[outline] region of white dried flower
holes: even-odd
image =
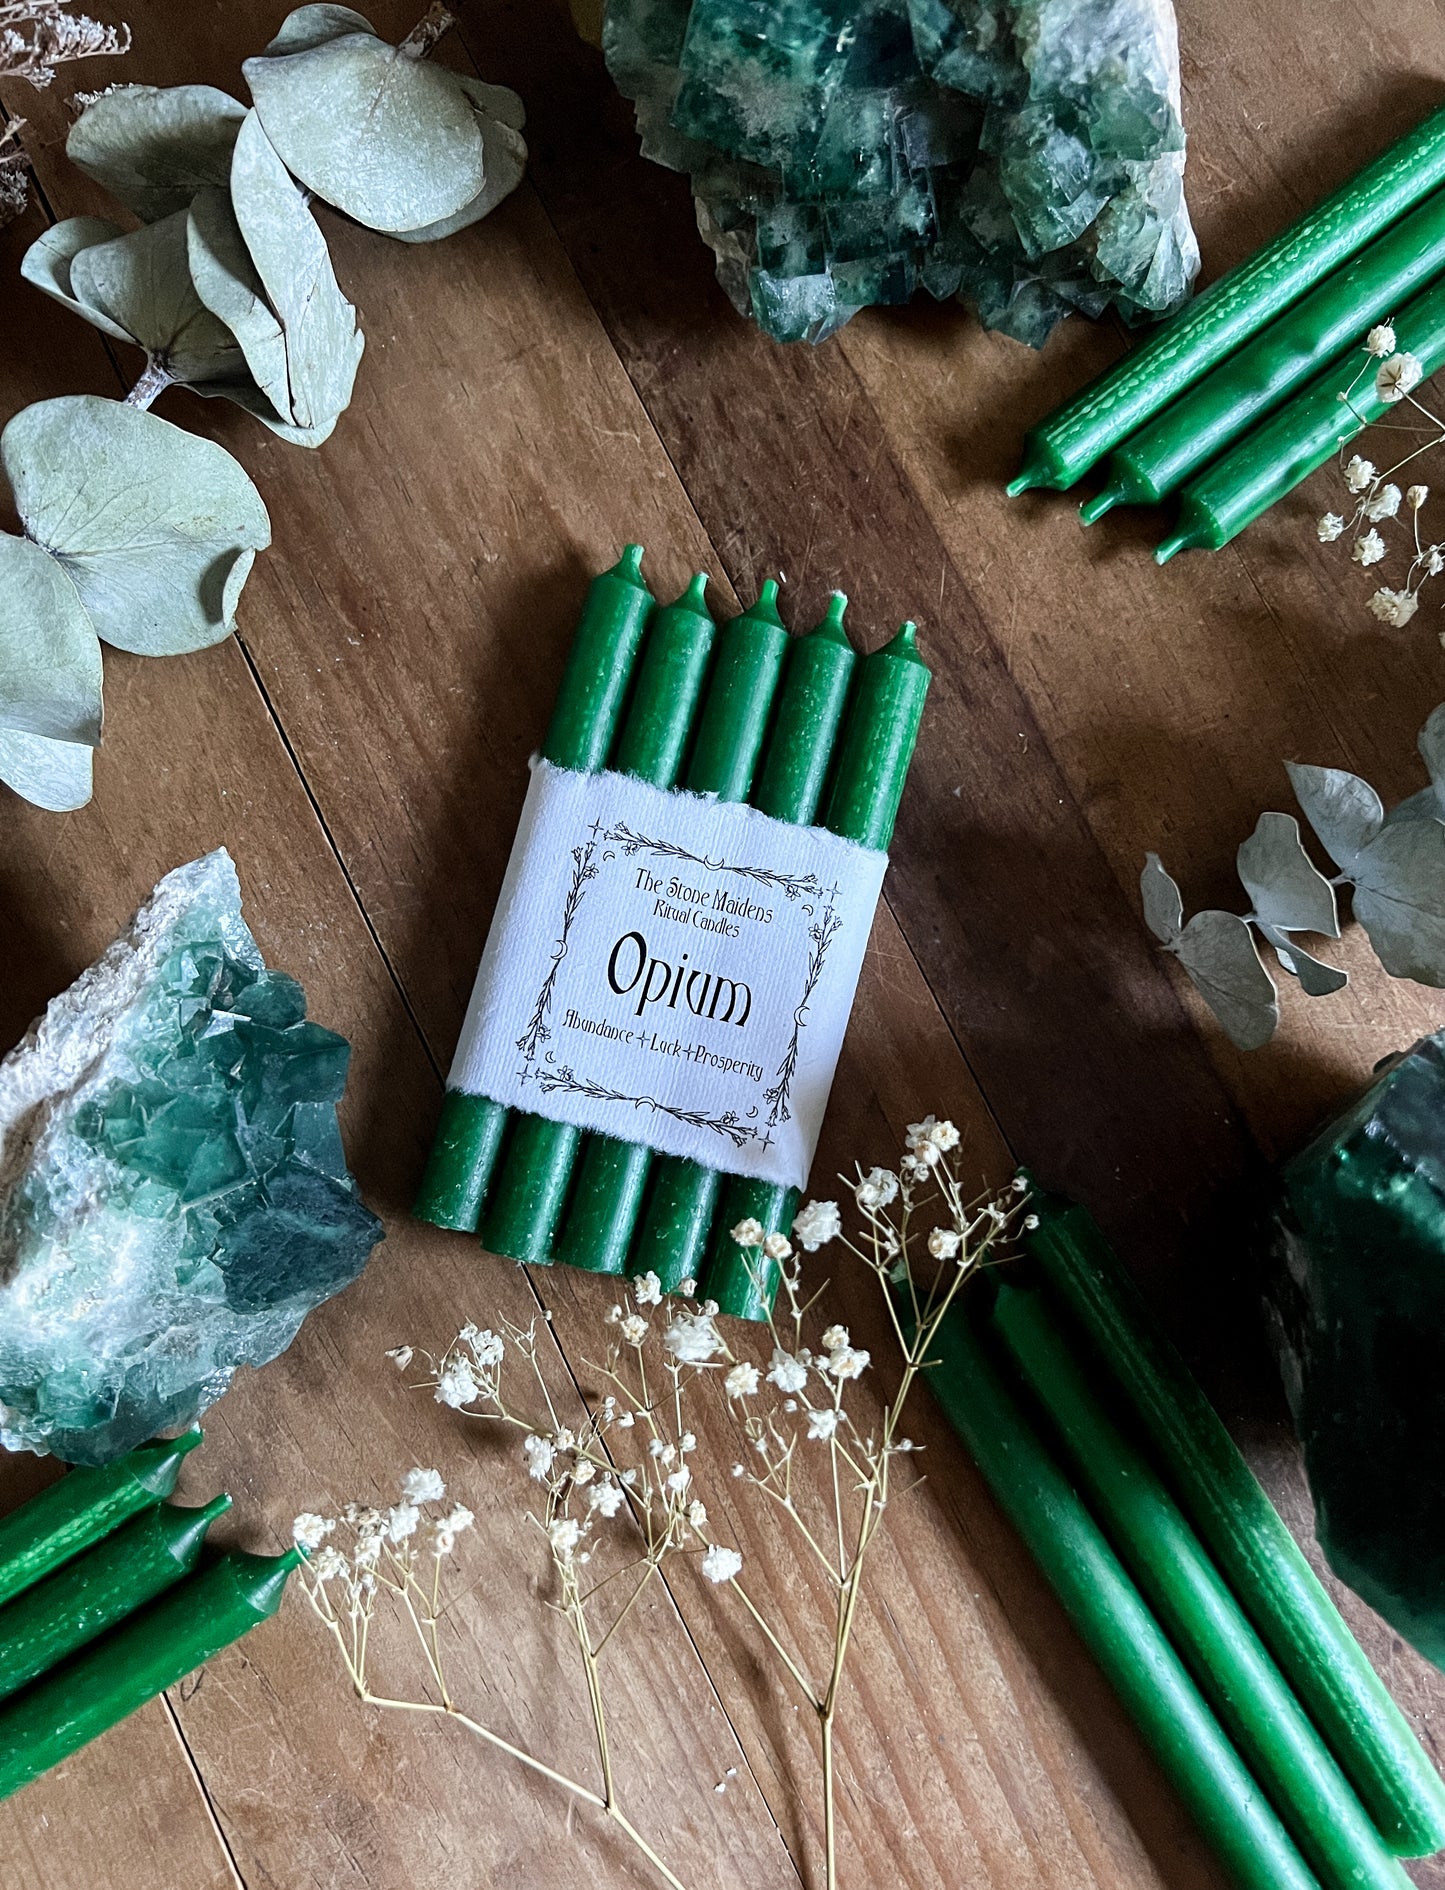
[[[695,1499],[688,1505],[687,1520],[690,1527],[696,1530],[701,1530],[707,1522],[707,1512],[705,1506],[701,1501]]]
[[[678,1294],[684,1298],[691,1298],[695,1295],[697,1287],[697,1280],[689,1277],[680,1282],[677,1289]]]
[[[1438,545],[1433,545],[1427,548],[1423,558],[1424,568],[1430,576],[1439,576],[1445,569],[1445,549]]]
[[[841,1218],[836,1201],[810,1200],[794,1219],[791,1230],[805,1251],[812,1252],[837,1237],[841,1231]]]
[[[387,1351],[385,1355],[395,1366],[397,1370],[404,1371],[408,1368],[414,1355],[414,1347],[407,1345],[402,1345]]]
[[[308,1553],[320,1548],[325,1539],[335,1528],[334,1520],[324,1518],[316,1513],[306,1512],[297,1516],[293,1522],[292,1533],[294,1543]]]
[[[808,1419],[807,1436],[810,1440],[827,1441],[833,1438],[840,1424],[842,1414],[837,1408],[827,1407],[810,1411]]]
[[[739,1221],[731,1230],[731,1238],[742,1247],[760,1246],[764,1239],[764,1230],[761,1224],[756,1218],[748,1217]]]
[[[879,1167],[875,1167],[857,1183],[855,1194],[859,1207],[866,1210],[883,1208],[891,1204],[898,1194],[898,1177],[890,1171]]]
[[[403,1496],[408,1503],[415,1504],[441,1500],[445,1494],[445,1484],[438,1472],[430,1468],[416,1467],[407,1472],[401,1480],[400,1488]]]
[[[1415,594],[1408,590],[1394,590],[1382,587],[1373,594],[1369,601],[1369,609],[1376,618],[1391,627],[1402,628],[1415,615],[1418,608],[1418,600]]]
[[[403,1503],[393,1507],[386,1513],[385,1534],[392,1543],[399,1544],[415,1534],[420,1520],[419,1512],[414,1504]]]
[[[780,1348],[775,1346],[771,1363],[766,1374],[767,1379],[783,1393],[793,1393],[801,1390],[807,1385],[808,1373],[806,1364]]]
[[[529,1475],[534,1480],[545,1482],[553,1468],[556,1456],[556,1447],[550,1438],[530,1432],[523,1440],[523,1452],[528,1464]]]
[[[572,1481],[579,1486],[584,1486],[592,1481],[596,1474],[596,1468],[593,1462],[587,1458],[581,1458],[574,1466],[572,1472]]]
[[[633,1284],[633,1295],[638,1306],[659,1304],[662,1296],[661,1281],[656,1272],[649,1270],[639,1277]]]
[[[953,1259],[959,1252],[962,1243],[960,1234],[954,1230],[935,1227],[930,1233],[927,1244],[929,1253],[935,1258],[940,1260]]]
[[[1366,338],[1365,349],[1371,355],[1380,359],[1385,359],[1394,353],[1396,348],[1396,335],[1393,325],[1389,323],[1382,323],[1371,328]]]
[[[1032,1232],[1037,1230],[1040,1224],[1038,1215],[1031,1213],[1025,1217],[1022,1223],[1023,1230],[1027,1232]]]
[[[1355,542],[1352,554],[1353,561],[1367,567],[1381,561],[1386,553],[1385,543],[1378,531],[1372,528]]]
[[[1385,483],[1362,508],[1365,518],[1371,521],[1378,521],[1396,516],[1399,510],[1402,496],[1399,487],[1392,483]]]
[[[731,1581],[738,1575],[742,1567],[742,1556],[735,1550],[714,1543],[708,1547],[702,1559],[702,1572],[708,1581],[719,1584]]]
[[[831,1353],[823,1368],[829,1374],[841,1381],[857,1379],[867,1367],[870,1361],[870,1353],[866,1350],[845,1345]]]
[[[554,1554],[562,1561],[569,1561],[581,1538],[581,1527],[576,1519],[569,1517],[559,1517],[550,1524],[547,1532]]]
[[[1317,537],[1321,543],[1330,543],[1340,539],[1345,529],[1345,520],[1338,514],[1329,511],[1318,519],[1316,526]]]
[[[633,1428],[635,1421],[635,1417],[633,1412],[629,1410],[621,1413],[616,1420],[619,1427],[625,1429]]]
[[[666,1478],[664,1487],[669,1494],[681,1496],[691,1484],[691,1471],[687,1464],[683,1464]]]
[[[1423,377],[1422,365],[1415,355],[1407,351],[1401,351],[1384,360],[1375,375],[1375,387],[1379,398],[1387,404],[1397,404],[1420,383]]]
[[[848,1346],[850,1337],[848,1328],[840,1324],[835,1324],[823,1332],[821,1343],[824,1350],[829,1353]]]
[[[1412,511],[1418,512],[1427,501],[1429,494],[1429,487],[1423,484],[1413,484],[1406,490],[1406,502]]]
[[[697,1450],[697,1439],[694,1433],[690,1431],[684,1431],[679,1438],[679,1448],[684,1454]]]
[[[442,1525],[454,1535],[461,1533],[472,1526],[475,1520],[473,1512],[464,1505],[455,1505],[442,1521]]]
[[[696,1315],[682,1315],[672,1320],[664,1335],[664,1346],[680,1363],[698,1365],[706,1363],[724,1349],[722,1339],[706,1307],[711,1304],[715,1313],[716,1307],[713,1302],[706,1302]]]
[[[744,1464],[740,1462],[735,1462],[731,1470],[731,1474],[734,1479],[740,1478],[746,1475],[746,1469]]]
[[[453,1408],[461,1408],[475,1401],[479,1394],[479,1387],[470,1364],[466,1360],[456,1359],[449,1363],[438,1377],[434,1394],[436,1400]]]
[[[505,1353],[504,1340],[490,1329],[478,1329],[474,1324],[464,1328],[460,1336],[471,1348],[479,1365],[487,1369],[501,1363]]]
[[[791,1256],[792,1248],[786,1236],[779,1232],[771,1232],[766,1235],[762,1244],[765,1256],[775,1262],[783,1261]]]
[[[353,1561],[359,1571],[374,1567],[379,1561],[383,1544],[383,1535],[380,1531],[359,1538],[353,1550]]]
[[[615,1482],[608,1480],[598,1484],[588,1492],[587,1499],[588,1506],[591,1511],[609,1519],[616,1515],[624,1500],[624,1490]]]
[[[648,1445],[649,1453],[653,1458],[666,1462],[671,1462],[676,1454],[675,1447],[660,1437],[654,1436]]]
[[[620,1324],[621,1335],[625,1342],[634,1346],[641,1345],[649,1329],[647,1320],[639,1314],[634,1312],[623,1318]]]
[[[324,1583],[330,1580],[343,1578],[349,1574],[349,1565],[345,1556],[336,1548],[328,1546],[320,1550],[310,1562],[311,1572],[318,1581]]]
[[[438,1522],[434,1527],[432,1540],[433,1554],[439,1558],[451,1553],[455,1546],[455,1533],[446,1527],[445,1522]]]
[[[346,1522],[361,1534],[374,1534],[381,1529],[383,1521],[382,1513],[376,1507],[347,1504],[343,1512]]]
[[[1359,494],[1368,488],[1376,476],[1376,469],[1373,463],[1355,454],[1345,467],[1344,475],[1348,488],[1352,493]]]
[[[756,1365],[745,1360],[733,1366],[724,1377],[724,1388],[728,1397],[734,1399],[750,1397],[758,1391],[761,1375]]]

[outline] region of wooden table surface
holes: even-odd
[[[500,1727],[581,1768],[589,1747],[567,1644],[536,1596],[543,1572],[517,1480],[380,1367],[384,1347],[548,1307],[563,1358],[583,1352],[613,1289],[567,1272],[528,1274],[406,1217],[525,785],[586,580],[635,537],[663,596],[704,565],[732,599],[779,573],[789,622],[806,626],[838,585],[869,648],[913,615],[937,678],[816,1172],[893,1157],[905,1122],[933,1108],[961,1124],[970,1168],[999,1181],[1016,1159],[1090,1203],[1172,1319],[1291,1521],[1308,1534],[1308,1504],[1261,1351],[1249,1282],[1248,1221],[1259,1177],[1388,1052],[1443,1021],[1436,994],[1389,981],[1348,933],[1349,992],[1312,1005],[1291,991],[1274,1045],[1236,1055],[1143,932],[1135,885],[1144,850],[1159,847],[1195,907],[1236,901],[1232,853],[1264,807],[1290,808],[1285,757],[1352,767],[1393,800],[1421,784],[1414,734],[1445,690],[1435,611],[1395,633],[1364,615],[1368,579],[1309,529],[1333,493],[1320,479],[1223,554],[1152,565],[1150,521],[1118,515],[1085,535],[1062,498],[1003,499],[1024,427],[1121,350],[1119,332],[1071,319],[1040,356],[986,333],[957,305],[866,313],[822,349],[775,347],[731,312],[695,232],[685,180],[645,164],[597,59],[537,0],[475,0],[439,55],[519,88],[529,109],[530,180],[485,223],[440,246],[412,248],[324,217],[368,340],[354,404],[318,454],[286,447],[233,410],[171,391],[157,411],[226,443],[256,477],[275,530],[243,597],[238,638],[186,660],[107,659],[108,723],[90,808],[59,818],[6,798],[0,818],[0,1042],[97,955],[164,871],[224,843],[238,860],[249,919],[270,961],[304,979],[314,1015],[355,1044],[345,1124],[353,1167],[389,1232],[362,1281],[315,1316],[280,1362],[242,1377],[212,1413],[181,1493],[234,1492],[233,1542],[277,1548],[299,1508],[378,1494],[412,1461],[460,1468],[480,1520],[452,1633],[463,1688]],[[383,1722],[355,1704],[298,1598],[273,1623],[0,1809],[2,1890],[414,1890],[645,1884],[646,1869],[549,1790],[445,1729]],[[1220,1873],[952,1438],[920,1401],[927,1482],[893,1509],[866,1600],[841,1743],[842,1854],[851,1886],[1206,1890]],[[1182,0],[1189,189],[1209,277],[1238,261],[1416,121],[1445,82],[1445,17],[1435,0]],[[691,1885],[767,1887],[819,1881],[810,1725],[758,1663],[716,1595],[688,1581],[635,1615],[618,1677],[622,1784],[645,1831]],[[17,280],[18,258],[47,220],[108,207],[62,154],[68,92],[121,80],[227,86],[288,10],[281,0],[132,0],[135,49],[124,64],[67,69],[48,94],[11,86],[3,105],[28,117],[41,201],[0,239],[0,420],[38,397],[128,385],[139,365]],[[743,1547],[756,1588],[806,1642],[817,1596],[724,1480],[708,1497]],[[1351,1598],[1348,1615],[1437,1756],[1445,1682]],[[888,1351],[866,1281],[838,1274],[835,1302],[880,1360]],[[394,37],[412,24],[407,0],[381,0],[370,13]],[[11,1500],[49,1467],[16,1459],[3,1472]],[[726,1418],[710,1409],[705,1439],[730,1463]]]

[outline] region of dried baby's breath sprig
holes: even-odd
[[[40,89],[52,83],[58,65],[89,57],[122,55],[129,50],[131,39],[128,26],[106,26],[88,17],[65,11],[71,0],[0,0],[0,77],[23,77]]]
[[[942,1319],[966,1280],[1000,1251],[1027,1207],[1021,1182],[1001,1198],[965,1199],[953,1161],[960,1139],[953,1124],[930,1116],[910,1126],[899,1169],[860,1169],[849,1187],[863,1223],[858,1240],[847,1238],[836,1201],[810,1201],[794,1219],[791,1239],[746,1219],[732,1233],[742,1250],[781,1275],[780,1305],[767,1322],[763,1357],[744,1356],[692,1280],[668,1297],[652,1272],[624,1284],[604,1320],[605,1348],[586,1365],[599,1391],[580,1418],[563,1419],[544,1371],[545,1325],[464,1326],[440,1357],[403,1343],[386,1356],[444,1407],[515,1437],[532,1519],[553,1571],[555,1610],[572,1637],[595,1737],[599,1784],[572,1778],[504,1738],[456,1703],[446,1673],[440,1627],[447,1611],[446,1569],[474,1514],[452,1500],[438,1471],[417,1465],[402,1477],[390,1509],[348,1504],[337,1519],[309,1511],[295,1519],[295,1538],[306,1552],[305,1594],[336,1644],[355,1692],[369,1705],[448,1718],[612,1820],[674,1890],[683,1886],[619,1804],[607,1704],[607,1673],[619,1629],[668,1564],[690,1562],[711,1590],[734,1597],[819,1723],[828,1890],[837,1886],[835,1728],[867,1556],[890,1502],[895,1463],[916,1449],[900,1428],[904,1407]],[[700,1486],[707,1471],[695,1411],[708,1377],[738,1430],[738,1452],[728,1451],[730,1479],[761,1498],[804,1556],[822,1568],[831,1597],[825,1626],[832,1651],[816,1673],[746,1586],[743,1553],[719,1537]],[[860,1419],[849,1400],[874,1361],[842,1323],[827,1323],[811,1346],[804,1333],[822,1322],[819,1292],[804,1294],[801,1256],[839,1242],[876,1276],[903,1364],[897,1387],[880,1418]],[[422,1670],[420,1695],[404,1699],[372,1689],[368,1658],[379,1605],[399,1616]]]
[[[1363,344],[1364,364],[1340,398],[1354,410],[1353,395],[1363,379],[1372,378],[1377,397],[1389,408],[1407,407],[1416,418],[1390,423],[1389,430],[1409,432],[1419,441],[1403,457],[1382,471],[1358,452],[1339,462],[1347,497],[1345,512],[1328,511],[1316,521],[1316,536],[1324,545],[1348,539],[1352,561],[1369,570],[1385,561],[1391,550],[1385,533],[1404,536],[1409,563],[1398,585],[1379,584],[1367,603],[1371,615],[1391,628],[1402,628],[1416,616],[1424,583],[1445,572],[1445,542],[1431,542],[1421,528],[1421,514],[1430,494],[1426,483],[1409,483],[1403,491],[1398,478],[1420,456],[1445,443],[1445,419],[1415,394],[1424,374],[1417,356],[1398,349],[1394,325],[1387,322],[1372,327]]]

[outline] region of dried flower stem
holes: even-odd
[[[129,50],[131,40],[128,26],[110,27],[82,15],[72,15],[64,11],[70,0],[0,0],[0,77],[22,76],[39,89],[49,85],[59,64],[90,57],[122,55]]]
[[[397,50],[404,56],[414,59],[424,58],[455,22],[455,15],[439,0],[433,0],[427,12],[400,44]]]

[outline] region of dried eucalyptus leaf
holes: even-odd
[[[89,248],[111,241],[122,233],[119,226],[105,219],[78,217],[65,220],[51,227],[31,244],[21,261],[21,275],[28,281],[115,339],[125,341],[132,339],[128,331],[99,312],[82,305],[72,289],[72,267],[76,257]]]
[[[247,248],[227,191],[211,188],[198,193],[188,212],[186,255],[198,298],[237,340],[251,378],[279,420],[289,424],[292,418],[284,331],[265,294],[264,287]]]
[[[1265,925],[1285,931],[1317,932],[1338,938],[1339,926],[1333,886],[1316,869],[1302,846],[1298,825],[1293,817],[1268,811],[1260,816],[1254,833],[1237,849],[1237,869],[1258,917]]]
[[[478,114],[477,122],[482,135],[485,165],[485,181],[479,194],[452,216],[418,229],[394,232],[399,241],[414,243],[436,241],[451,235],[483,218],[517,187],[525,173],[527,147],[519,132],[505,124]]]
[[[264,50],[264,56],[275,56],[307,50],[336,38],[355,32],[376,35],[371,23],[361,14],[345,6],[329,4],[311,4],[293,11]]]
[[[226,185],[234,142],[245,113],[244,105],[207,84],[173,87],[127,86],[105,94],[88,104],[71,129],[66,146],[69,157],[145,221],[154,221],[185,209],[198,188]]]
[[[38,545],[8,533],[0,533],[0,728],[72,743],[91,744],[99,740],[102,709],[102,658],[96,632],[66,571]]]
[[[0,778],[19,795],[46,811],[59,812],[72,811],[89,802],[93,789],[93,749],[87,744],[65,742],[0,728]]]
[[[331,436],[335,426],[334,417],[318,428],[300,428],[282,420],[272,403],[250,378],[234,382],[214,382],[198,385],[192,391],[204,397],[227,399],[258,420],[279,437],[289,443],[309,448],[319,447]]]
[[[72,292],[87,312],[97,314],[124,332],[176,381],[187,384],[237,376],[244,368],[244,357],[232,332],[201,300],[190,272],[187,235],[188,213],[183,210],[109,241],[86,248],[74,257],[70,272]]]
[[[1349,870],[1354,886],[1353,909],[1387,973],[1435,987],[1445,986],[1445,826],[1433,821],[1411,820],[1385,828],[1356,858]]]
[[[324,239],[301,194],[268,139],[256,113],[251,112],[237,139],[232,168],[231,195],[236,218],[270,303],[285,333],[291,421],[304,430],[328,431],[349,402],[364,341],[356,327],[354,310],[338,288]]]
[[[1445,821],[1445,809],[1435,788],[1431,786],[1421,790],[1399,803],[1386,814],[1385,823],[1386,828],[1411,821],[1422,820],[1438,822]]]
[[[1179,888],[1162,864],[1161,857],[1150,851],[1140,877],[1140,889],[1146,923],[1154,936],[1167,945],[1172,945],[1179,938],[1183,925],[1183,903]]]
[[[1370,785],[1347,771],[1292,763],[1286,764],[1295,793],[1309,822],[1330,857],[1341,869],[1348,869],[1358,853],[1372,842],[1384,823],[1383,803]]]
[[[0,457],[28,535],[61,563],[100,638],[118,648],[144,655],[180,654],[216,643],[233,629],[236,602],[257,550],[270,543],[269,517],[258,493],[240,465],[222,447],[177,428],[153,414],[92,395],[74,395],[37,403],[14,417],[0,436]]]
[[[1348,984],[1348,973],[1314,957],[1281,931],[1262,922],[1258,928],[1274,949],[1284,969],[1297,978],[1306,995],[1313,997],[1329,995]]]
[[[1219,910],[1207,910],[1193,916],[1172,949],[1231,1041],[1243,1051],[1257,1048],[1268,1042],[1278,1024],[1279,1012],[1274,984],[1258,955],[1249,925],[1236,915]]]
[[[390,46],[369,32],[350,33],[295,53],[249,59],[242,68],[267,135],[290,172],[323,199],[372,229],[389,232],[421,228],[452,216],[480,192],[485,177],[482,140],[471,105],[450,73]]]
[[[1433,711],[1419,735],[1418,746],[1431,780],[1433,790],[1445,803],[1445,703]]]
[[[484,82],[468,75],[457,73],[452,76],[476,109],[480,117],[493,120],[515,131],[522,131],[525,126],[525,107],[520,95],[508,87]]]

